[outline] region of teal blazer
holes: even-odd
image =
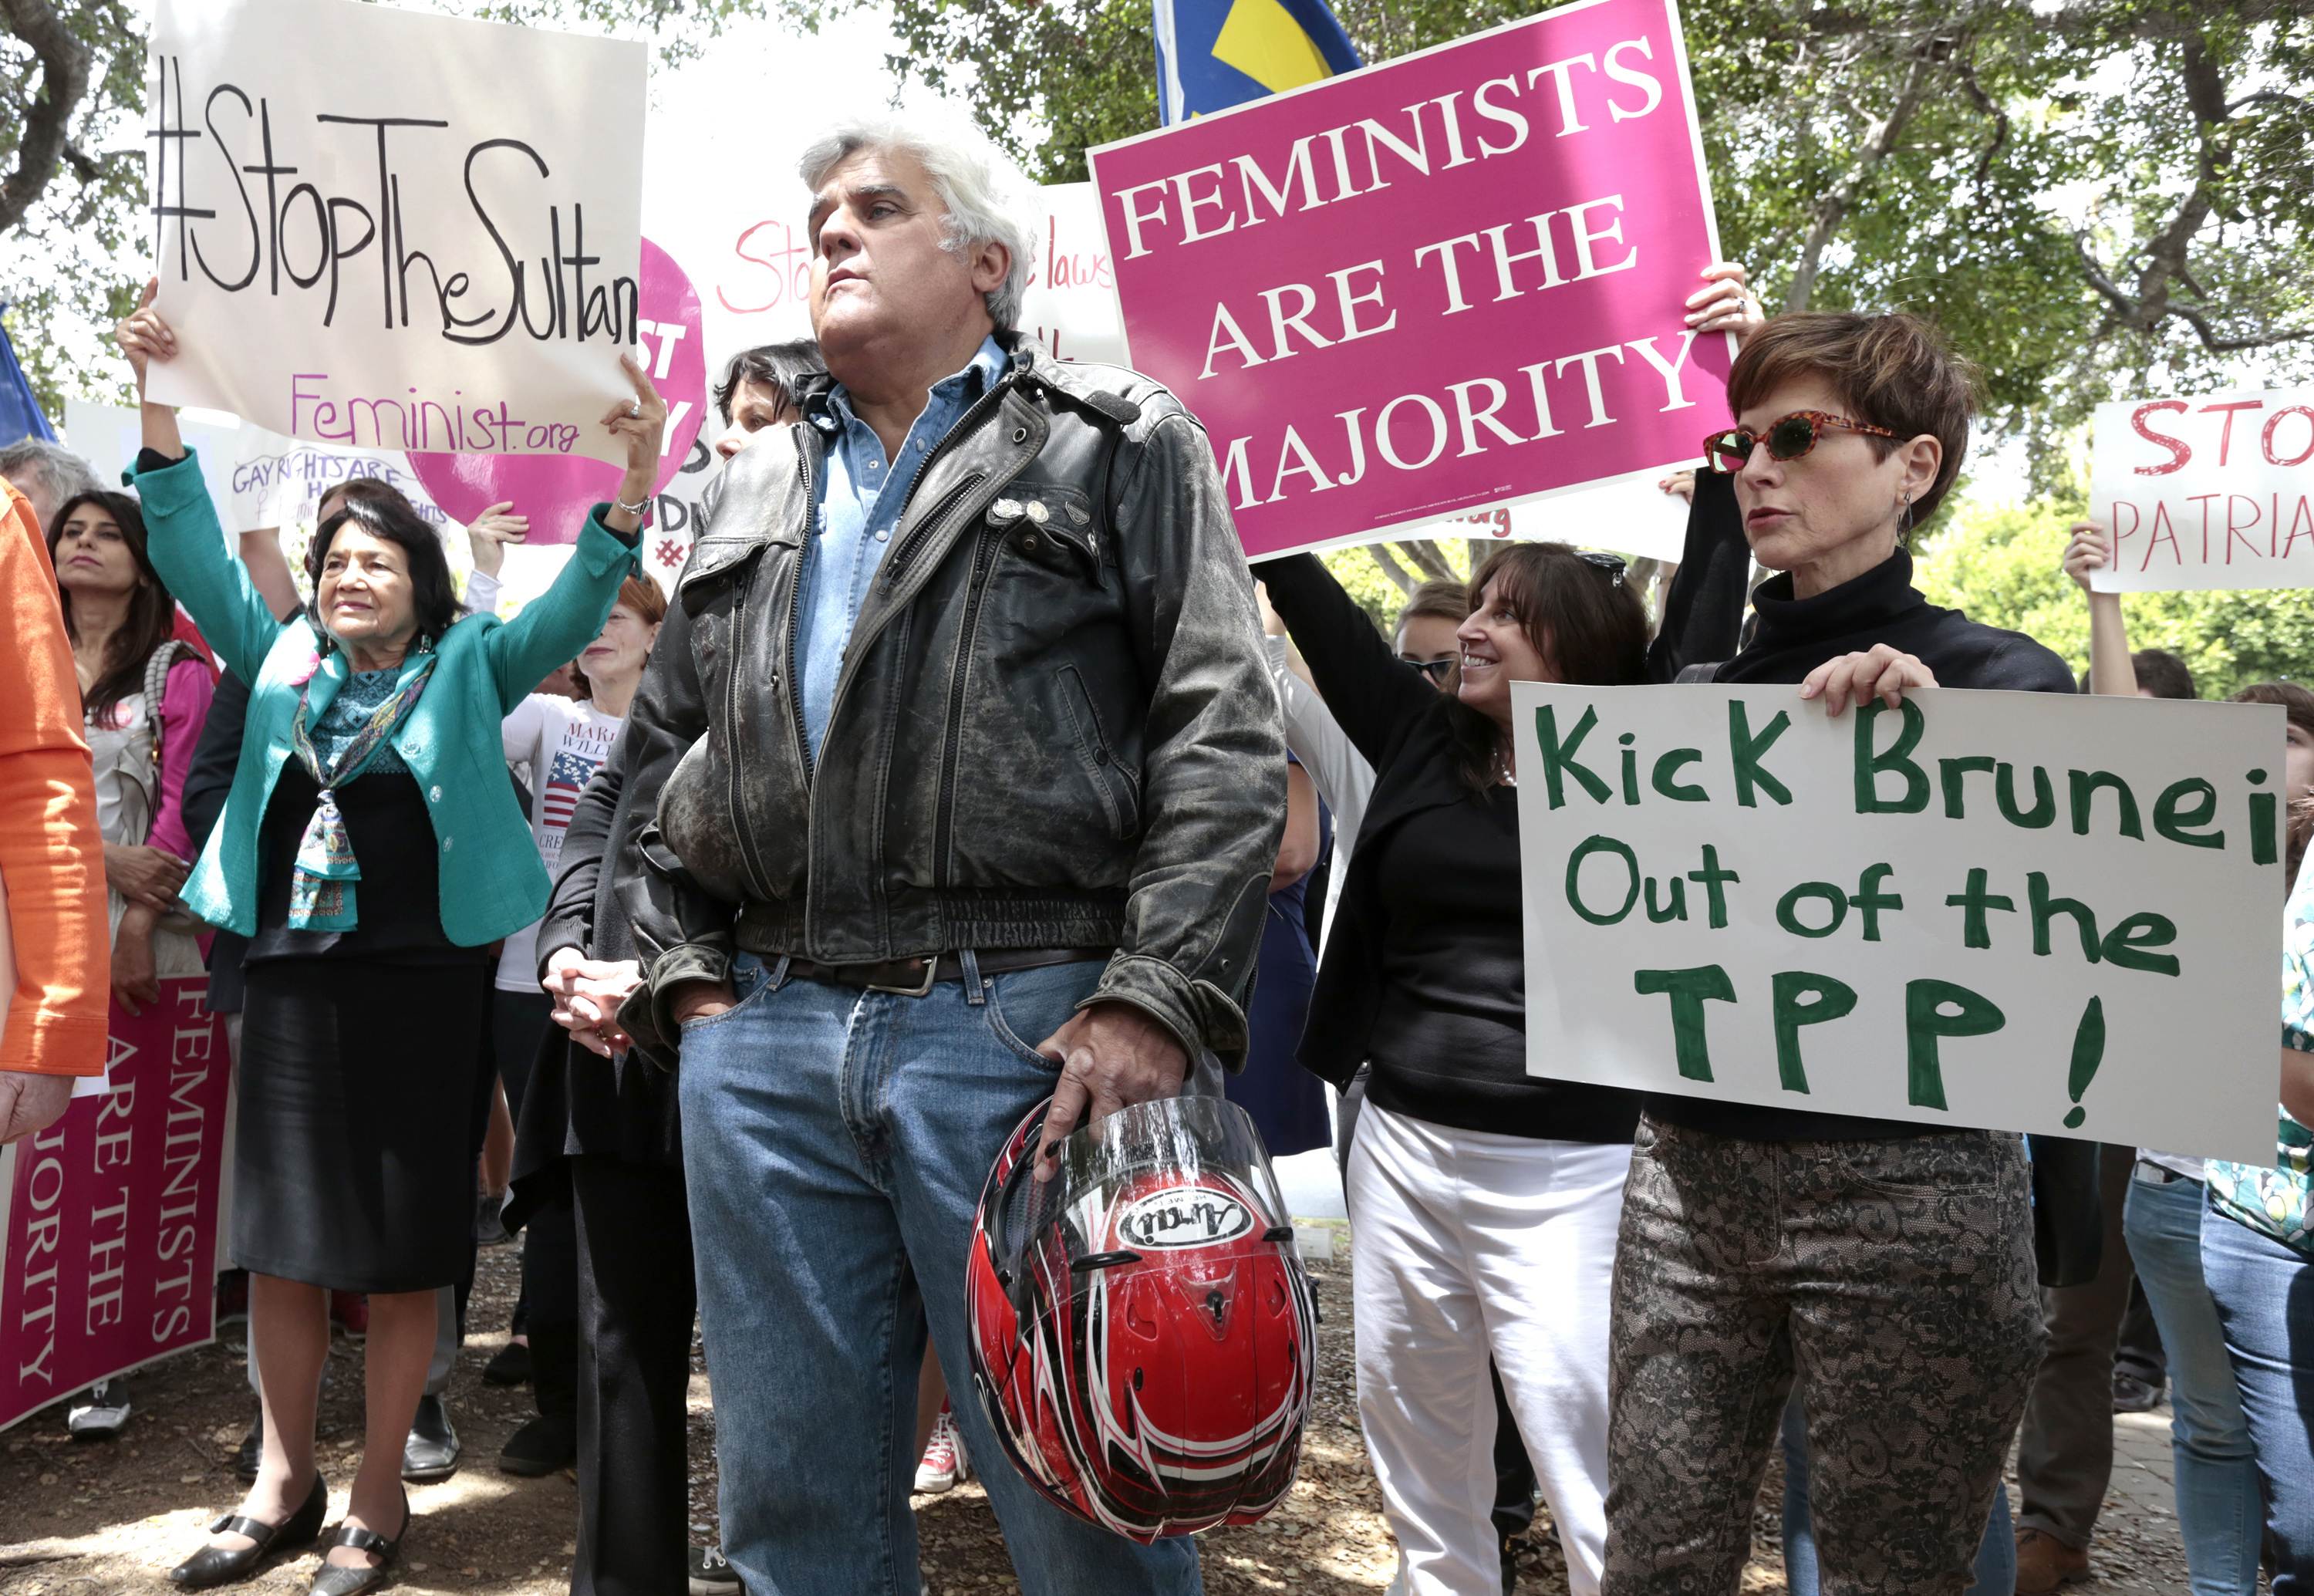
[[[540,918],[549,899],[551,882],[506,772],[500,723],[544,675],[578,657],[600,633],[623,580],[638,568],[631,546],[604,525],[598,505],[555,583],[510,623],[478,614],[460,618],[437,643],[438,660],[424,693],[391,739],[424,794],[436,838],[442,930],[455,946],[481,946],[518,931]],[[279,772],[293,754],[292,725],[302,697],[316,722],[350,672],[343,649],[320,652],[321,631],[305,614],[284,623],[273,615],[226,542],[195,456],[190,453],[164,469],[128,473],[141,498],[152,563],[224,665],[252,686],[241,756],[225,805],[181,895],[200,919],[246,937],[255,935],[261,827]]]

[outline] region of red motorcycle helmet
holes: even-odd
[[[1034,1180],[1031,1168],[1046,1112],[1042,1104],[1020,1124],[991,1170],[979,1207],[966,1279],[974,1389],[1011,1461],[1048,1499],[1068,1512],[1139,1542],[1258,1521],[1282,1499],[1294,1477],[1312,1384],[1316,1334],[1312,1299],[1265,1148],[1245,1111],[1218,1098],[1147,1102],[1110,1115],[1065,1139],[1050,1181]]]

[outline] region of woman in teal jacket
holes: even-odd
[[[631,357],[624,357],[636,398],[604,419],[626,448],[627,472],[614,505],[596,507],[556,583],[512,622],[461,614],[438,537],[402,505],[350,498],[318,527],[317,586],[309,612],[278,621],[227,548],[199,472],[166,406],[143,406],[144,450],[131,476],[144,501],[152,560],[227,668],[252,684],[242,755],[227,803],[182,894],[196,914],[251,939],[237,1092],[233,1257],[252,1275],[251,1334],[260,1355],[264,1468],[240,1507],[172,1577],[188,1589],[239,1580],[321,1532],[328,1497],[313,1451],[331,1289],[369,1293],[365,1451],[344,1519],[312,1588],[317,1596],[347,1596],[381,1579],[408,1526],[400,1462],[435,1340],[436,1292],[470,1271],[475,1158],[491,1081],[481,1055],[491,978],[487,946],[538,919],[551,886],[505,771],[499,723],[536,683],[596,638],[627,575],[658,463],[667,410]],[[148,294],[117,334],[142,387],[147,362],[177,352]]]

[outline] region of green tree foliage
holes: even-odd
[[[2088,611],[2082,593],[2059,567],[2070,524],[2082,510],[2081,501],[2053,498],[2022,508],[1963,505],[1921,548],[1917,583],[1932,602],[1965,611],[1974,620],[2027,632],[2086,672],[2089,654]],[[2203,698],[2222,698],[2251,683],[2281,678],[2314,679],[2314,606],[2301,589],[2272,591],[2142,594],[2124,596],[2124,607],[2132,647],[2165,648],[2186,661]]]

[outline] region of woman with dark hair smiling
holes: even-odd
[[[409,1526],[402,1448],[436,1340],[437,1292],[471,1269],[473,1137],[490,1079],[481,1058],[490,984],[485,947],[535,921],[548,898],[548,877],[503,771],[500,722],[541,677],[595,639],[634,562],[632,551],[656,471],[667,410],[630,356],[621,357],[636,397],[604,418],[628,454],[616,504],[596,508],[555,584],[511,623],[461,614],[439,540],[427,523],[394,502],[348,497],[318,529],[319,576],[310,616],[277,619],[226,548],[199,472],[168,407],[146,402],[136,477],[151,525],[153,560],[231,670],[253,685],[233,788],[184,893],[195,913],[250,939],[236,1120],[233,1255],[252,1274],[251,1332],[261,1356],[263,1466],[244,1502],[171,1577],[189,1589],[235,1581],[317,1536],[329,1507],[313,1443],[331,1288],[369,1293],[365,1449],[340,1528],[312,1588],[317,1596],[348,1596],[381,1580]],[[142,388],[149,360],[172,358],[178,339],[151,306],[152,288],[116,334]]]
[[[1605,1590],[1612,1596],[1734,1592],[1750,1545],[1750,1509],[1797,1370],[1805,1394],[1817,1543],[1827,1590],[1963,1591],[2044,1343],[2027,1169],[2021,1137],[1649,1094],[1624,1198],[1613,1298],[1611,1462]],[[1962,466],[1974,401],[1973,374],[1930,325],[1907,315],[1797,314],[1773,320],[1747,343],[1731,371],[1727,399],[1738,424],[1709,437],[1682,577],[1740,529],[1759,563],[1780,573],[1756,592],[1757,633],[1731,660],[1682,671],[1683,679],[1789,683],[1836,717],[1854,702],[1939,686],[2071,692],[2068,666],[2033,639],[1930,604],[1912,585],[1909,536],[1945,498]],[[1675,584],[1665,630],[1678,628],[1683,595]]]
[[[1604,1325],[1621,1192],[1638,1105],[1635,1094],[1527,1074],[1517,804],[1509,734],[1513,681],[1638,683],[1645,672],[1647,619],[1619,559],[1545,542],[1499,548],[1474,573],[1458,633],[1460,681],[1444,692],[1404,660],[1312,555],[1267,561],[1258,571],[1328,706],[1376,772],[1298,1051],[1302,1064],[1340,1088],[1369,1060],[1369,1084],[1344,1171],[1358,1244],[1354,1259],[1359,1417],[1402,1563],[1398,1587],[1417,1593],[1479,1592],[1499,1583],[1490,1353],[1558,1528],[1575,1592],[1596,1591],[1604,1528],[1607,1396]]]

